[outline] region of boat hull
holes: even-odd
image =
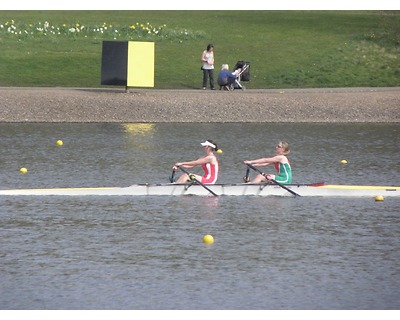
[[[38,189],[24,189],[0,190],[0,195],[19,196],[26,195],[41,196],[39,195],[80,196],[143,196],[147,195],[168,196],[192,195],[201,196],[213,196],[210,192],[201,185],[195,184],[138,184],[127,187],[112,187],[90,188],[60,188]],[[323,197],[373,197],[380,196],[387,197],[400,196],[400,187],[382,186],[365,186],[343,185],[284,185],[297,194],[304,197],[312,196]],[[207,188],[211,190],[217,195],[232,196],[294,196],[293,194],[278,185],[242,183],[243,184],[223,184],[207,185]]]

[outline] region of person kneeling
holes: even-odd
[[[239,69],[232,73],[229,70],[229,68],[228,64],[222,64],[222,66],[218,76],[218,80],[217,80],[219,87],[220,85],[220,91],[223,87],[226,90],[230,91],[233,87],[233,83],[234,83],[240,71]]]

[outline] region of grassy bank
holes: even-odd
[[[400,86],[400,12],[343,11],[147,11],[0,11],[0,86],[39,86],[100,87],[102,40],[132,40],[156,42],[155,81],[156,88],[197,88],[201,87],[200,54],[209,42],[215,44],[216,70],[223,63],[228,63],[232,68],[239,59],[251,62],[251,82],[244,84],[249,88],[344,87],[370,86],[375,87]]]

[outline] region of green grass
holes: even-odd
[[[375,87],[400,86],[400,12],[358,11],[0,11],[0,46],[0,86],[54,86],[77,87],[100,87],[102,40],[127,40],[152,41],[156,43],[155,88],[197,88],[201,87],[200,54],[209,42],[215,44],[216,66],[217,72],[222,63],[228,63],[232,68],[238,60],[250,61],[252,80],[244,85],[249,88],[348,87],[369,86]],[[32,35],[13,35],[6,29],[13,21],[19,32],[28,29],[29,25],[42,26],[47,21],[50,26],[57,26],[64,30],[60,34],[40,33]],[[162,29],[161,33],[145,36],[141,34],[131,35],[130,27],[138,22]],[[100,27],[109,26],[105,34],[88,32],[88,28]],[[79,34],[68,32],[68,28],[77,25],[86,27]]]

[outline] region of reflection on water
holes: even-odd
[[[134,135],[149,135],[153,133],[155,129],[156,124],[142,123],[127,123],[125,124],[121,124],[127,133]]]
[[[399,200],[390,197],[381,202],[365,199],[284,198],[274,197],[121,197],[1,197],[0,219],[1,257],[0,308],[5,309],[399,309],[399,302]],[[241,182],[245,172],[242,159],[272,155],[276,141],[283,139],[290,143],[294,180],[299,183],[317,182],[392,185],[399,185],[399,130],[396,124],[89,124],[0,124],[2,157],[0,175],[3,188],[106,186],[127,186],[134,183],[152,182],[157,183],[167,182],[173,163],[179,160],[192,160],[202,155],[201,141],[214,138],[224,151],[219,157],[222,169],[220,182]],[[211,245],[203,244],[202,236],[212,234],[216,242]],[[28,174],[21,174],[18,169],[23,166],[28,168]],[[62,148],[54,144],[59,138],[64,142]],[[347,166],[339,163],[346,158]]]

